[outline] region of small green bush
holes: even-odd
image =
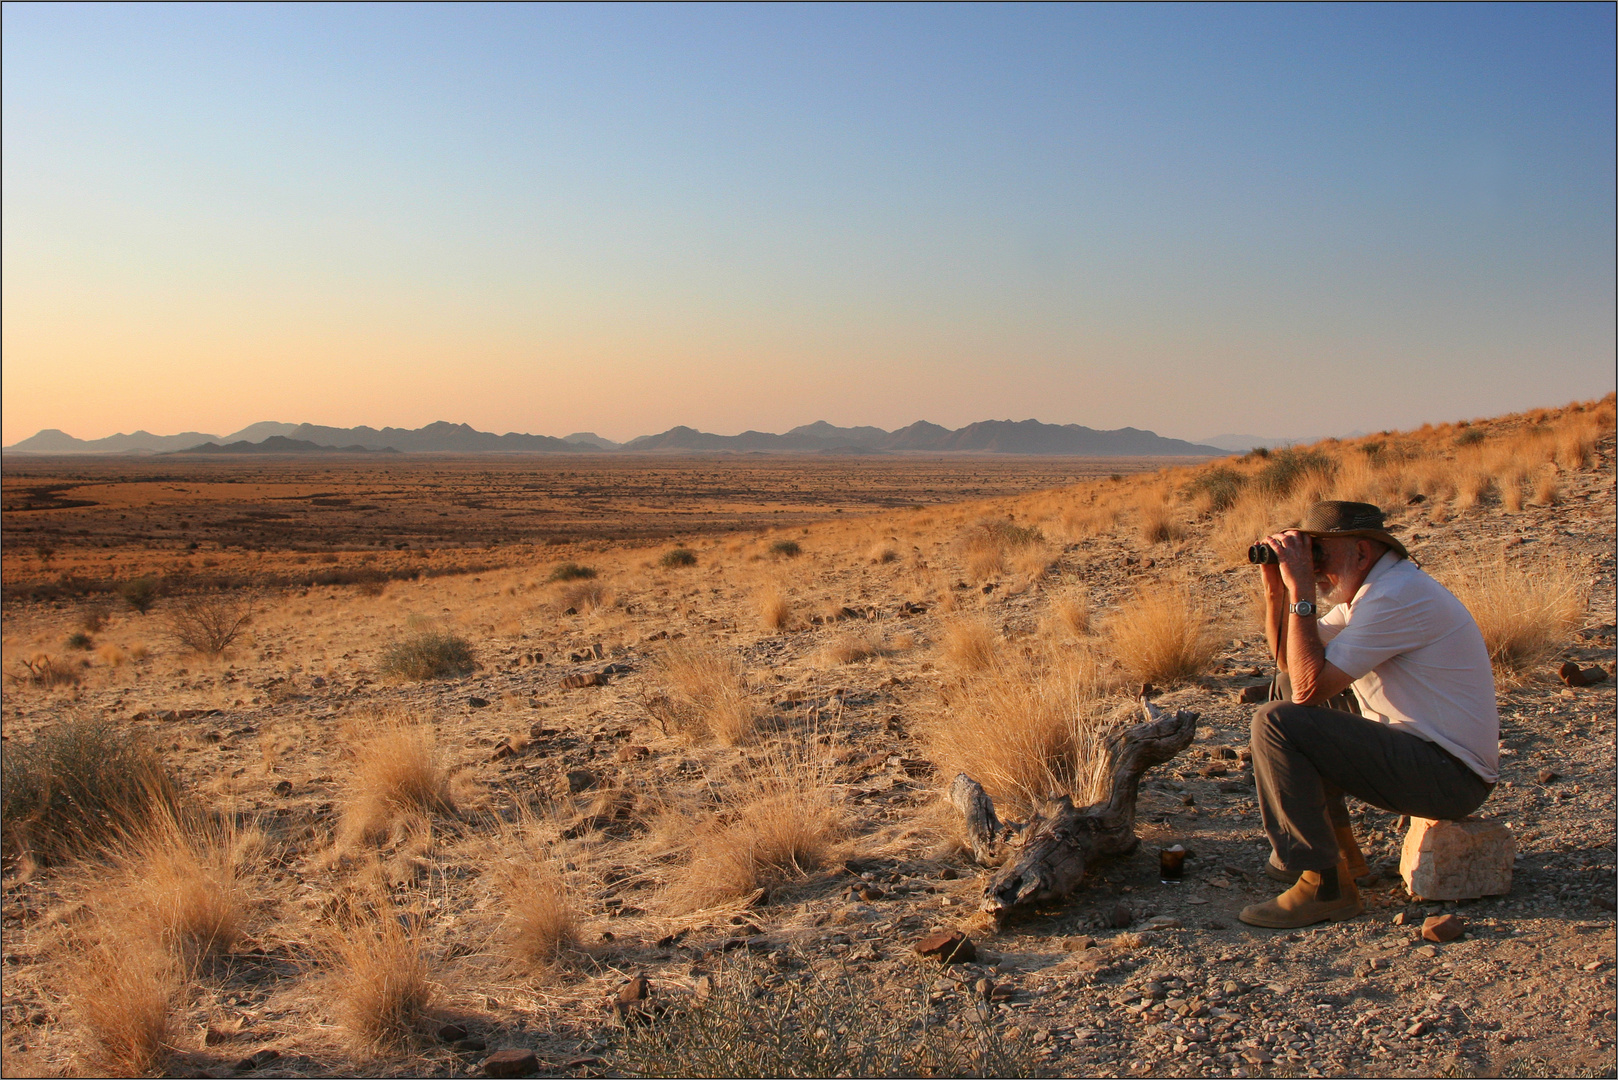
[[[930,1001],[930,993],[940,988],[936,973],[920,973],[902,982],[898,993],[869,976],[844,973],[823,976],[810,971],[788,976],[750,959],[722,965],[712,976],[707,997],[676,1004],[655,1023],[630,1023],[610,1054],[612,1067],[623,1075],[673,1077],[748,1076],[840,1077],[845,1076],[1029,1076],[1037,1073],[1030,1049],[1004,1039],[994,1022],[991,1007],[965,987],[945,989],[939,1002]]]
[[[801,546],[798,542],[788,539],[775,540],[770,546],[769,553],[774,556],[782,558],[797,558],[802,552]]]
[[[1485,440],[1486,434],[1482,429],[1475,427],[1467,427],[1454,439],[1454,446],[1461,447],[1477,444]]]
[[[159,586],[156,578],[149,575],[127,581],[118,586],[118,594],[138,613],[145,614],[151,607],[159,595]]]
[[[695,552],[683,547],[678,547],[664,553],[660,560],[660,564],[665,568],[678,568],[696,565],[698,558]]]
[[[598,573],[595,568],[571,562],[564,562],[554,567],[547,579],[548,582],[561,582],[594,579]]]
[[[387,647],[382,658],[381,669],[384,674],[412,680],[460,677],[471,673],[476,665],[470,645],[465,639],[445,631],[423,630]]]
[[[1284,448],[1273,452],[1269,455],[1268,462],[1259,474],[1257,480],[1260,487],[1274,496],[1280,497],[1289,494],[1312,474],[1326,480],[1336,473],[1337,466],[1335,460],[1328,455],[1319,451]]]
[[[1187,486],[1186,492],[1194,498],[1201,496],[1207,500],[1209,511],[1217,513],[1226,510],[1236,501],[1247,482],[1247,475],[1230,468],[1221,466],[1209,470],[1195,477]]]
[[[178,790],[155,754],[129,733],[102,719],[83,719],[58,724],[24,745],[9,744],[0,764],[0,825],[3,829],[3,848],[8,856],[27,853],[45,863],[88,852],[117,836],[141,826],[159,807],[174,808]]]

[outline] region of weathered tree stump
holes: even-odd
[[[1020,906],[1066,899],[1082,882],[1088,866],[1095,858],[1131,852],[1139,843],[1134,824],[1140,778],[1148,768],[1167,761],[1189,745],[1194,737],[1199,714],[1183,709],[1170,715],[1143,698],[1147,721],[1113,734],[1104,744],[1111,790],[1106,800],[1078,809],[1066,795],[1050,800],[1028,823],[1001,822],[989,796],[977,782],[960,773],[951,784],[950,800],[963,814],[976,862],[994,872],[984,888],[980,909],[1001,919]]]

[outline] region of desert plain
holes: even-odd
[[[1614,1075],[1614,417],[1612,396],[1596,402],[1217,460],[607,456],[583,458],[5,459],[3,523],[5,824],[2,1065],[9,1075],[472,1075],[957,1074],[1232,1076]],[[1402,822],[1356,803],[1354,825],[1372,868],[1362,917],[1285,934],[1243,926],[1235,912],[1273,894],[1245,748],[1252,690],[1270,676],[1246,545],[1320,497],[1382,504],[1416,557],[1473,608],[1497,657],[1503,780],[1479,813],[1509,824],[1519,851],[1509,894],[1440,904],[1411,898],[1397,872]],[[1019,821],[1057,792],[1093,800],[1098,741],[1139,717],[1142,698],[1200,714],[1193,745],[1146,775],[1138,800],[1138,849],[1094,866],[1076,893],[999,923],[977,911],[984,879],[944,792],[965,771]],[[977,949],[971,962],[942,965],[913,946],[938,930],[964,930]],[[63,764],[147,778],[131,791],[112,777],[65,809]],[[1423,941],[1422,920],[1446,912],[1465,922],[1458,940]],[[1188,849],[1184,881],[1160,883],[1157,850]]]

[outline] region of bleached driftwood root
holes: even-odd
[[[1183,709],[1170,715],[1143,698],[1147,721],[1113,734],[1105,744],[1109,792],[1107,799],[1079,809],[1065,795],[1050,801],[1025,824],[1000,821],[990,797],[976,781],[960,773],[951,784],[950,800],[963,814],[976,862],[993,872],[984,889],[980,909],[999,918],[1020,906],[1066,899],[1082,882],[1087,868],[1096,858],[1130,852],[1139,844],[1134,825],[1140,778],[1148,768],[1167,761],[1191,744],[1200,714]]]

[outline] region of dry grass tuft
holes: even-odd
[[[555,592],[555,601],[557,608],[587,614],[609,606],[612,600],[612,594],[606,585],[599,581],[586,579],[574,579],[560,586]]]
[[[1106,686],[1096,663],[1090,656],[1065,654],[1046,660],[1030,660],[1009,669],[1002,665],[969,677],[957,687],[945,690],[939,705],[925,717],[920,728],[930,755],[946,784],[960,771],[978,780],[999,804],[1025,816],[1050,794],[1067,793],[1078,801],[1090,799],[1100,748],[1098,740],[1108,724],[1099,718],[1098,698]]]
[[[453,773],[442,761],[433,724],[384,714],[360,728],[353,746],[353,768],[344,796],[342,835],[344,843],[378,842],[403,821],[434,813],[455,814],[456,806],[452,790]]]
[[[842,665],[884,655],[888,652],[881,641],[871,632],[859,631],[849,631],[838,635],[820,649],[820,661],[826,665]]]
[[[1204,672],[1217,653],[1222,640],[1199,594],[1184,586],[1150,585],[1144,587],[1107,622],[1104,631],[1111,653],[1125,671],[1139,681],[1166,684],[1182,681]]]
[[[665,652],[661,665],[672,706],[671,717],[683,733],[696,738],[711,737],[726,745],[737,745],[753,736],[758,718],[758,705],[746,680],[740,659],[729,650],[692,641],[677,643]]]
[[[1187,531],[1180,517],[1180,510],[1166,502],[1148,502],[1140,507],[1140,534],[1143,541],[1150,544],[1173,543],[1185,538]]]
[[[890,540],[878,540],[869,545],[865,553],[866,560],[874,564],[885,564],[897,561],[900,557],[897,547]]]
[[[817,763],[777,756],[751,777],[728,809],[702,822],[689,832],[689,861],[668,889],[667,900],[672,910],[690,912],[735,902],[762,890],[767,894],[838,863],[847,829],[846,813]]]
[[[789,622],[791,613],[790,603],[784,591],[777,585],[771,584],[763,587],[756,593],[755,600],[761,623],[764,628],[771,631],[780,631],[786,628]]]
[[[140,1076],[159,1072],[172,1051],[175,1003],[180,991],[180,977],[170,956],[156,943],[121,934],[96,943],[80,943],[66,974],[72,1009],[90,1039],[90,1058],[109,1075]]]
[[[1067,637],[1081,637],[1087,635],[1091,628],[1091,609],[1088,595],[1081,589],[1074,588],[1053,597],[1043,623],[1048,632]]]
[[[410,680],[462,677],[474,671],[475,662],[469,642],[455,634],[430,628],[419,630],[387,647],[379,665],[383,674]]]
[[[512,957],[529,970],[546,970],[556,965],[565,953],[578,944],[578,924],[573,903],[563,882],[548,865],[524,863],[510,868],[504,873],[501,890],[506,910],[504,929],[505,941]]]
[[[19,659],[18,668],[7,675],[13,685],[29,685],[47,688],[75,685],[82,679],[82,665],[41,652],[30,659]]]
[[[197,813],[168,812],[156,814],[149,822],[130,833],[118,847],[115,861],[138,912],[152,919],[159,938],[172,949],[187,969],[232,950],[244,934],[251,905],[239,867],[250,838],[239,834],[230,819],[216,819]]]
[[[997,664],[1000,636],[987,624],[977,619],[963,618],[950,622],[944,629],[943,648],[945,658],[958,669],[968,672],[987,670]]]
[[[328,975],[328,987],[340,1022],[362,1046],[370,1048],[396,1047],[422,1028],[435,995],[418,930],[419,920],[398,912],[384,894],[367,903],[354,905],[331,927],[316,947]]]
[[[1587,583],[1573,570],[1560,564],[1542,563],[1530,569],[1500,557],[1492,562],[1470,566],[1441,577],[1472,614],[1480,628],[1498,678],[1515,684],[1526,680],[1534,668],[1550,658],[1566,643],[1585,611],[1584,591]]]

